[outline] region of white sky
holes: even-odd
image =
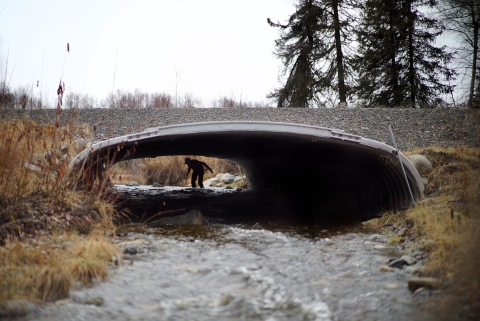
[[[63,77],[67,90],[90,95],[102,99],[112,91],[115,70],[115,89],[123,89],[132,92],[137,88],[144,92],[167,92],[174,95],[176,84],[181,95],[186,91],[201,99],[203,106],[222,96],[233,96],[250,101],[264,101],[266,94],[278,85],[280,61],[273,56],[274,42],[279,37],[278,30],[268,25],[267,18],[277,21],[285,21],[294,11],[294,0],[103,0],[0,0],[0,49],[0,79],[4,79],[7,55],[7,83],[11,76],[10,87],[30,86],[38,80],[42,82],[44,95],[54,102],[59,81]],[[40,95],[40,87],[34,87],[34,95]],[[66,43],[70,43],[70,53],[66,54]]]

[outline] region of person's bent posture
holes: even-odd
[[[205,187],[203,185],[204,167],[213,173],[212,169],[204,162],[199,161],[197,160],[193,160],[189,158],[185,158],[185,164],[188,165],[187,178],[189,173],[193,168],[193,170],[191,180],[191,185],[194,189],[196,186],[195,182],[196,182],[198,176],[198,183],[200,187],[201,188]]]

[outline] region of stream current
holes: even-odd
[[[291,201],[280,201],[271,195],[255,195],[249,192],[211,188],[203,189],[131,187],[117,186],[116,190],[120,195],[119,203],[131,209],[140,222],[147,222],[157,212],[166,213],[157,216],[166,215],[195,208],[205,215],[210,224],[206,226],[167,226],[157,227],[153,224],[132,225],[123,229],[122,235],[114,241],[123,249],[134,246],[138,253],[124,255],[122,265],[113,269],[109,279],[71,293],[71,298],[44,306],[39,314],[26,318],[33,320],[263,320],[270,321],[297,320],[436,320],[434,316],[419,307],[429,294],[414,295],[407,289],[407,279],[412,276],[402,269],[396,269],[392,272],[381,272],[380,267],[387,264],[389,259],[401,255],[399,248],[388,245],[388,238],[364,229],[358,220],[332,221],[293,220],[289,212],[292,208]]]

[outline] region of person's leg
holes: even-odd
[[[198,182],[200,187],[200,188],[204,188],[203,183],[203,179],[204,173],[202,172],[200,173],[199,174]]]
[[[195,188],[196,186],[195,182],[197,178],[198,175],[199,174],[194,171],[192,174],[191,180],[191,184],[192,188]]]

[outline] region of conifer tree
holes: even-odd
[[[280,38],[276,42],[276,50],[275,55],[283,61],[283,74],[286,78],[284,85],[270,93],[268,97],[277,99],[277,107],[306,107],[325,104],[323,97],[331,97],[335,100],[346,103],[348,94],[347,75],[350,70],[347,59],[344,54],[344,48],[346,37],[349,33],[342,30],[350,26],[345,22],[348,13],[342,6],[344,0],[299,0],[295,11],[286,24],[274,23],[268,18],[268,23],[272,26],[280,29]]]
[[[435,47],[435,40],[443,32],[438,26],[435,19],[427,17],[419,8],[434,5],[434,0],[365,0],[361,14],[362,23],[358,31],[358,40],[359,46],[355,64],[358,75],[358,85],[355,93],[362,103],[368,106],[383,105],[391,107],[401,106],[420,107],[435,106],[440,100],[439,95],[451,93],[454,87],[450,83],[454,78],[455,72],[447,66],[454,56],[446,51],[446,47]]]
[[[468,99],[468,106],[472,108],[480,108],[480,95],[478,79],[480,78],[479,48],[480,36],[480,0],[441,0],[440,11],[449,31],[454,33],[459,40],[457,48],[459,55],[457,60],[459,63],[459,67],[469,74]]]

